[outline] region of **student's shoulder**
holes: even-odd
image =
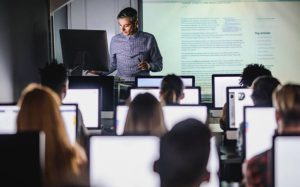
[[[144,32],[140,31],[140,35],[144,37],[150,38],[154,38],[154,35],[150,33],[146,32]]]

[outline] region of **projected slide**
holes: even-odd
[[[162,55],[164,59],[164,67],[162,72],[152,74],[157,75],[164,75],[170,73],[175,73],[181,75],[194,75],[196,80],[196,85],[201,87],[204,98],[211,99],[211,85],[210,80],[211,74],[226,74],[241,73],[246,64],[255,63],[263,64],[272,71],[273,75],[280,79],[283,83],[288,81],[299,82],[300,76],[298,72],[300,68],[300,63],[298,62],[300,58],[300,1],[266,1],[244,0],[237,1],[229,0],[195,0],[191,1],[159,0],[143,0],[143,31],[154,34],[157,40]]]

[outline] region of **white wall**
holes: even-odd
[[[137,1],[139,0],[73,0],[68,6],[68,25],[69,29],[81,29],[102,30],[106,30],[108,37],[108,43],[110,43],[111,37],[118,33],[119,33],[119,29],[116,17],[120,10],[127,7],[132,7],[136,9],[138,4]]]

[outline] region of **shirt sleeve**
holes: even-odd
[[[110,68],[108,74],[111,73],[117,69],[117,64],[115,46],[115,38],[114,36],[111,40],[110,47]]]
[[[160,53],[160,51],[157,44],[155,37],[153,35],[152,39],[151,43],[152,43],[150,51],[150,60],[149,65],[150,63],[150,71],[154,72],[158,72],[162,70],[163,69],[163,65],[162,61],[163,59]]]

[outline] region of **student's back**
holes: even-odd
[[[20,110],[17,119],[17,132],[36,131],[44,131],[46,138],[45,165],[43,182],[45,187],[63,186],[73,184],[85,184],[87,181],[80,181],[81,171],[81,166],[85,164],[86,160],[86,156],[84,151],[80,146],[76,144],[72,146],[68,138],[63,119],[59,109],[60,100],[54,92],[47,88],[36,84],[31,84],[24,90],[19,100]]]
[[[211,133],[208,127],[201,122],[197,120],[193,119],[187,119],[175,125],[172,130],[167,133],[161,138],[160,145],[160,158],[155,163],[154,167],[155,171],[159,173],[161,181],[161,187],[190,187],[199,186],[203,181],[207,181],[209,178],[209,174],[206,169],[208,161],[210,149],[210,143]]]

